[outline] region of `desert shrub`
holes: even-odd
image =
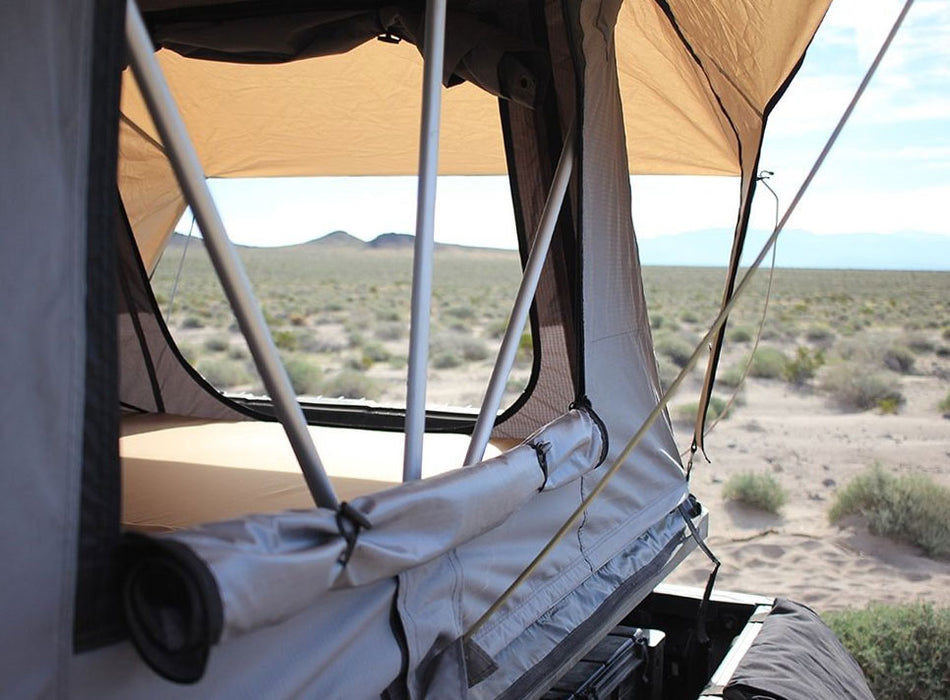
[[[490,353],[487,345],[481,339],[470,337],[466,337],[459,340],[459,345],[462,356],[466,361],[480,361],[488,358]]]
[[[780,351],[773,348],[758,348],[753,356],[749,371],[749,375],[756,378],[777,379],[782,377],[785,370],[786,362],[786,356]]]
[[[457,367],[461,365],[462,361],[461,357],[450,351],[440,351],[433,354],[431,362],[432,367],[438,369],[449,369]]]
[[[194,345],[187,343],[178,343],[178,349],[182,356],[189,364],[194,365],[200,355],[199,349]]]
[[[472,320],[475,316],[475,312],[470,306],[456,306],[445,311],[445,315],[462,320]]]
[[[746,326],[737,326],[729,330],[727,334],[727,340],[736,343],[748,343],[754,338],[753,330]]]
[[[298,342],[298,338],[297,334],[289,330],[279,330],[274,332],[273,333],[273,339],[276,346],[281,350],[292,351],[297,349]]]
[[[404,323],[397,321],[386,321],[378,323],[374,330],[374,334],[377,339],[387,341],[394,341],[403,338],[406,333],[406,327]]]
[[[938,409],[946,416],[950,415],[950,392],[948,392],[947,396],[938,403]]]
[[[786,361],[783,371],[783,379],[796,386],[803,386],[806,382],[815,377],[816,372],[825,362],[824,352],[820,349],[812,351],[805,347],[799,346],[794,357]]]
[[[651,329],[658,330],[662,328],[666,322],[666,318],[661,314],[653,314],[649,317]]]
[[[872,603],[866,609],[837,611],[823,615],[825,621],[835,633],[863,670],[871,690],[881,700],[911,698],[918,700],[938,700],[947,698],[947,689],[950,684],[950,608],[934,608],[931,604],[919,603],[896,606]]]
[[[950,346],[945,345],[941,345],[936,348],[935,353],[938,357],[945,358],[950,357]]]
[[[391,354],[383,344],[375,342],[371,342],[366,344],[363,348],[362,355],[363,366],[368,367],[377,362],[382,362],[386,361],[390,358]]]
[[[680,314],[680,320],[685,323],[696,323],[700,320],[696,313],[690,310],[686,310]]]
[[[282,357],[284,365],[294,390],[299,395],[318,395],[321,391],[323,375],[322,369],[308,358],[300,355],[294,355],[284,354]]]
[[[829,519],[833,524],[850,515],[857,515],[863,517],[872,533],[907,541],[920,547],[929,557],[950,558],[950,489],[936,483],[931,479],[922,475],[895,476],[884,471],[880,464],[874,464],[871,468],[855,477],[846,487],[839,491],[836,500],[829,511]]]
[[[655,344],[655,349],[657,353],[665,356],[671,360],[675,365],[681,368],[685,367],[694,349],[694,347],[686,340],[678,336],[669,335],[665,335],[656,339]]]
[[[808,328],[805,333],[805,338],[810,342],[818,344],[824,347],[830,347],[835,340],[836,334],[833,329],[825,325],[816,325]]]
[[[891,374],[870,371],[860,363],[846,362],[830,368],[823,378],[821,385],[843,409],[863,411],[876,407],[882,402],[901,405],[906,400],[900,390],[899,380]]]
[[[921,333],[917,333],[910,336],[907,340],[907,346],[914,352],[918,354],[924,354],[933,352],[936,346],[935,342],[925,335]]]
[[[950,340],[950,327],[947,327],[942,330],[941,337],[945,340]]]
[[[251,377],[246,368],[244,363],[217,357],[204,357],[199,359],[195,367],[200,374],[212,385],[220,389],[226,389],[251,382]]]
[[[199,329],[204,327],[204,323],[199,317],[191,315],[184,318],[180,325],[181,329]]]
[[[487,324],[485,331],[486,335],[491,338],[498,339],[503,337],[507,328],[508,322],[508,318],[500,318],[494,320]]]
[[[323,388],[324,395],[331,397],[339,397],[351,399],[360,399],[377,400],[381,394],[381,390],[377,382],[362,372],[348,369],[344,369],[327,380]]]
[[[234,346],[230,346],[227,352],[227,357],[233,360],[246,360],[250,358],[249,350],[243,345],[236,345]]]
[[[914,366],[915,358],[913,352],[907,347],[899,344],[895,344],[884,350],[882,359],[885,366],[892,371],[904,374],[911,372]]]
[[[726,400],[716,396],[712,396],[706,411],[706,417],[708,423],[721,418],[726,420],[731,412],[731,407]],[[678,422],[688,424],[693,424],[698,410],[698,401],[678,406],[674,413],[674,419]]]
[[[744,366],[736,365],[721,371],[717,376],[717,384],[718,384],[724,387],[734,388],[740,385],[743,379],[744,370]]]
[[[664,391],[670,387],[681,369],[665,356],[657,356],[657,366],[661,389]]]
[[[204,349],[210,352],[224,352],[229,349],[230,341],[226,335],[215,335],[207,338],[203,344]]]
[[[787,494],[785,490],[772,474],[765,472],[760,473],[748,472],[742,472],[731,477],[723,487],[723,496],[728,500],[736,501],[772,513],[778,513],[780,509],[787,501]]]
[[[299,313],[292,313],[289,317],[289,321],[291,325],[297,327],[301,327],[306,325],[306,317]]]

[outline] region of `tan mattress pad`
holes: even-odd
[[[279,424],[252,420],[238,421],[211,420],[163,414],[124,416],[119,445],[122,464],[122,523],[130,528],[150,530],[169,530],[250,514],[313,507],[313,503],[286,435]],[[396,485],[401,481],[404,438],[402,433],[311,426],[309,430],[340,501]],[[427,434],[424,441],[422,474],[426,477],[460,467],[470,438],[464,435]],[[497,447],[489,446],[486,458],[499,454]]]

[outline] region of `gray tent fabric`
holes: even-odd
[[[4,394],[0,409],[0,439],[3,467],[0,471],[0,547],[5,557],[0,582],[0,614],[5,632],[0,637],[0,671],[4,692],[17,697],[52,697],[65,695],[65,668],[71,652],[80,475],[82,465],[86,343],[86,243],[93,22],[94,2],[82,0],[64,5],[54,0],[4,2],[0,8],[0,99],[4,105],[0,138],[0,163],[4,169],[0,186],[0,290],[3,300],[3,331],[0,335],[0,383]]]

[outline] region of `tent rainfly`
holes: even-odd
[[[537,697],[583,648],[643,600],[703,536],[707,515],[691,496],[661,397],[632,224],[629,173],[728,174],[742,178],[736,237],[740,248],[763,131],[771,108],[795,73],[829,0],[466,0],[384,3],[373,0],[322,0],[264,3],[246,0],[114,0],[6,2],[0,9],[2,118],[0,134],[0,283],[3,293],[0,533],[3,554],[0,665],[4,697]],[[442,139],[428,141],[442,174],[508,174],[527,277],[520,305],[531,318],[536,360],[529,388],[509,411],[488,411],[492,447],[475,446],[418,480],[386,479],[373,470],[393,447],[372,430],[402,428],[410,412],[281,401],[283,371],[222,236],[216,262],[260,367],[270,363],[270,403],[223,396],[184,361],[163,322],[147,281],[187,204],[197,211],[210,249],[216,214],[200,201],[203,177],[415,174],[420,161],[416,148],[421,104],[430,118],[442,99]],[[444,413],[425,418],[427,447],[473,433],[476,416]],[[345,444],[346,465],[322,465],[310,441]],[[274,417],[284,424],[303,469],[281,466],[286,447]],[[448,89],[422,90],[425,69]],[[165,80],[174,102],[160,101]]]

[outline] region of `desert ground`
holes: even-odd
[[[775,271],[766,320],[761,323],[769,272],[759,272],[755,287],[731,316],[710,422],[736,392],[734,403],[706,437],[708,461],[697,455],[691,478],[692,491],[711,512],[709,544],[722,561],[719,588],[791,597],[822,611],[861,606],[871,601],[903,603],[919,600],[950,606],[950,561],[927,557],[912,544],[870,534],[865,522],[853,517],[832,525],[827,514],[841,489],[873,464],[894,475],[923,475],[950,488],[950,273],[789,270]],[[335,233],[325,240],[285,249],[242,249],[242,254],[298,393],[309,398],[373,401],[399,405],[404,399],[411,253],[402,237],[381,237],[374,247]],[[429,396],[430,405],[478,406],[520,277],[514,252],[445,248],[437,251]],[[152,277],[156,298],[184,355],[213,384],[227,392],[258,394],[263,390],[199,242],[193,243],[179,274],[183,241],[175,240]],[[715,315],[725,271],[711,268],[646,268],[644,282],[662,382],[669,384]],[[724,497],[725,484],[738,473],[770,474],[788,496],[776,515]],[[704,368],[696,367],[669,405],[678,442],[685,453]],[[506,399],[512,402],[525,386],[531,371],[531,330],[526,328]],[[704,585],[710,564],[696,553],[673,575],[674,582]]]

